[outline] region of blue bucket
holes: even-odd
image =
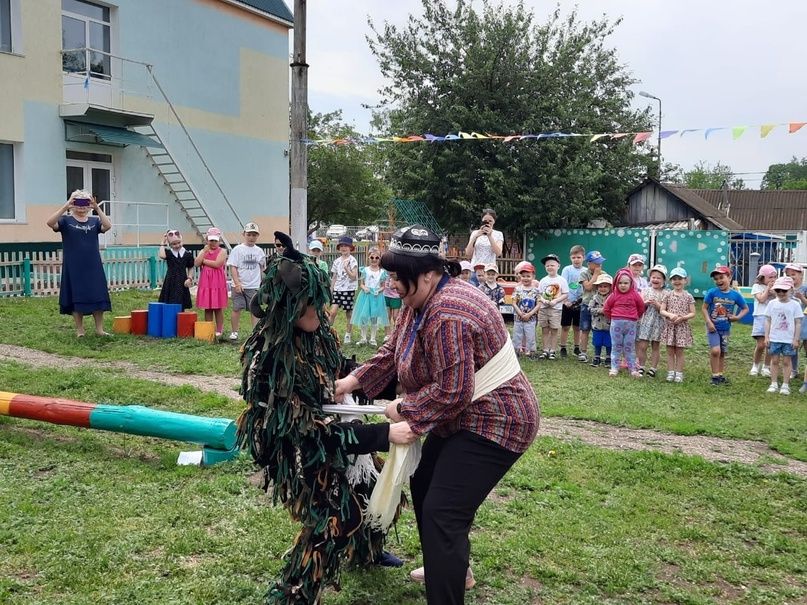
[[[157,302],[150,302],[148,305],[148,326],[147,333],[149,336],[158,338],[162,336],[163,318],[163,310],[166,304]]]
[[[182,310],[182,306],[179,304],[168,303],[163,305],[162,314],[162,338],[173,338],[177,336],[177,316]]]

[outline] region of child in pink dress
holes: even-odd
[[[224,319],[223,309],[228,306],[228,297],[225,270],[225,265],[227,258],[227,251],[220,247],[221,233],[220,229],[211,226],[206,235],[206,244],[198,254],[194,262],[195,266],[201,267],[196,303],[197,307],[204,310],[205,321],[211,321],[215,317],[217,339],[222,335]]]

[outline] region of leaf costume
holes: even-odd
[[[387,424],[337,423],[321,409],[323,404],[333,403],[334,383],[346,363],[339,351],[339,343],[323,312],[330,300],[329,277],[312,258],[295,251],[288,235],[275,231],[275,237],[286,245],[284,255],[270,260],[251,309],[260,319],[242,350],[243,375],[241,392],[248,406],[238,419],[239,446],[246,448],[263,470],[264,489],[272,489],[274,502],[280,501],[303,527],[286,555],[281,578],[268,589],[265,603],[286,605],[318,603],[327,584],[338,585],[340,562],[370,563],[381,554],[384,534],[370,530],[363,522],[363,511],[382,462],[376,455],[360,456],[371,469],[351,467],[358,455],[389,448]],[[310,305],[316,309],[320,327],[310,333],[295,327],[295,322]]]

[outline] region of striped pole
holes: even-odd
[[[236,425],[233,420],[222,418],[209,418],[156,410],[137,405],[121,406],[94,404],[59,398],[34,396],[0,391],[0,415],[93,429],[155,437],[199,444],[211,449],[226,452],[234,449],[236,444]]]

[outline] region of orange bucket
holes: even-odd
[[[112,329],[115,334],[131,334],[132,321],[131,316],[119,316],[115,317],[114,316]]]
[[[186,311],[178,313],[177,317],[177,337],[184,338],[189,338],[194,337],[194,325],[198,319],[197,313],[193,311]]]
[[[197,340],[201,340],[210,342],[214,342],[215,338],[215,322],[211,321],[196,321],[194,325],[194,336]]]
[[[148,310],[133,310],[131,313],[131,333],[137,335],[144,335],[147,333],[148,323]]]

